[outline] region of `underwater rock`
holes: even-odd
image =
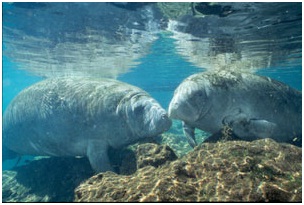
[[[90,178],[75,189],[75,202],[205,202],[232,202],[298,202],[302,201],[302,152],[301,148],[288,144],[282,143],[278,143],[270,139],[263,139],[250,142],[240,141],[222,141],[215,143],[204,143],[198,146],[191,152],[181,158],[158,167],[148,166],[138,169],[136,173],[128,176],[118,175],[111,172],[100,173]]]
[[[150,165],[156,167],[156,168],[162,165],[166,162],[169,161],[173,161],[177,159],[177,157],[173,151],[169,146],[165,145],[159,145],[151,143],[147,143],[145,144],[139,145],[137,149],[137,167],[138,169]]]
[[[33,161],[26,165],[16,167],[12,170],[5,170],[2,174],[2,201],[5,202],[69,202],[73,200],[73,193],[75,188],[84,180],[92,176],[94,173],[90,166],[89,161],[85,158],[62,158],[52,157],[50,158],[45,158]]]
[[[161,143],[161,144],[165,144],[169,146],[179,158],[183,157],[184,155],[193,150],[193,148],[188,144],[187,139],[184,135],[184,134],[181,128],[182,128],[182,122],[178,120],[172,120],[172,125],[169,131],[162,134],[160,139]],[[199,144],[205,141],[210,135],[210,134],[196,128],[195,132],[197,143]]]
[[[142,144],[138,143],[134,145],[131,145],[126,148],[122,150],[110,150],[109,154],[112,166],[116,168],[116,173],[123,175],[130,175],[136,172],[137,169],[147,166],[152,165],[150,166],[158,167],[164,164],[168,161],[172,161],[177,159],[177,157],[172,149],[168,146],[149,142],[150,143],[144,143]]]
[[[92,168],[90,166],[89,161],[85,158],[62,158],[56,157],[46,158],[36,157],[34,161],[22,166],[16,167],[12,170],[7,170],[3,171],[2,184],[2,202],[69,202],[73,201],[74,189],[83,181],[94,175]],[[146,143],[142,144],[135,144],[121,150],[110,150],[109,154],[112,166],[116,169],[117,173],[125,175],[133,174],[137,169],[137,167],[153,166],[158,167],[164,164],[168,161],[172,161],[177,158],[173,151],[166,145],[159,145],[151,143]]]

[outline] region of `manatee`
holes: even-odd
[[[110,79],[81,78],[73,77],[47,79],[37,83],[25,89],[17,95],[9,105],[6,110],[3,117],[3,143],[6,148],[21,155],[59,156],[87,156],[92,167],[97,172],[113,170],[109,162],[108,153],[109,148],[119,149],[125,146],[139,141],[145,139],[154,137],[162,133],[171,127],[171,121],[166,112],[155,99],[154,99],[146,92],[139,88],[125,83]]]
[[[273,79],[249,73],[240,72],[236,72],[221,70],[222,71],[204,72],[192,75],[187,78],[178,86],[170,103],[168,112],[170,118],[182,120],[184,133],[189,143],[193,147],[197,145],[194,134],[195,128],[197,128],[215,135],[225,127],[229,127],[232,131],[233,135],[242,140],[250,141],[263,138],[271,138],[279,142],[287,142],[301,146],[302,130],[302,97],[301,92]]]

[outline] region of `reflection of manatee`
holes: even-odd
[[[38,83],[22,91],[11,103],[4,114],[3,123],[3,142],[6,147],[20,154],[56,156],[87,156],[93,168],[97,171],[101,171],[112,170],[109,161],[107,153],[109,147],[118,148],[135,142],[141,139],[155,136],[167,130],[171,125],[171,121],[168,117],[165,110],[153,99],[144,91],[136,87],[118,81],[107,79],[73,78],[56,78],[46,80]]]
[[[109,3],[103,2],[67,3],[54,4],[49,2],[33,3],[18,2],[10,5],[4,3],[3,16],[4,25],[3,28],[3,38],[6,43],[5,55],[26,70],[39,76],[48,77],[73,76],[101,77],[114,78],[128,71],[139,64],[139,59],[148,54],[152,43],[158,39],[158,34],[160,29],[165,27],[167,21],[163,19],[162,15],[152,3],[121,2]],[[119,8],[119,5],[125,9]],[[31,15],[27,15],[30,11]]]
[[[240,138],[246,140],[253,140],[259,138],[272,138],[280,142],[290,142],[301,146],[301,139],[302,129],[301,125],[302,115],[302,107],[301,92],[279,82],[269,78],[247,73],[240,73],[223,71],[217,72],[206,72],[193,75],[184,80],[176,90],[169,107],[169,117],[183,120],[184,132],[190,144],[193,148],[196,144],[194,133],[194,129],[198,128],[211,133],[216,133],[226,126],[230,127],[235,135]]]

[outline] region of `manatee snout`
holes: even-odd
[[[136,105],[130,106],[133,108],[130,110],[131,114],[128,114],[129,118],[128,123],[129,121],[130,126],[134,133],[141,137],[153,137],[158,135],[170,129],[172,122],[167,113],[165,109],[163,109],[161,105],[153,99],[152,98],[147,96],[143,96],[141,100],[136,101]],[[140,112],[136,112],[137,109],[141,107]]]
[[[151,123],[151,127],[154,127],[154,130],[157,132],[161,132],[156,134],[159,134],[168,130],[169,130],[172,124],[172,120],[169,117],[166,111],[162,108],[158,107],[158,109],[153,115],[155,116],[152,119]]]
[[[169,130],[172,125],[172,121],[169,117],[167,113],[162,113],[160,119],[160,127],[161,127],[163,131],[165,131]]]
[[[182,100],[173,98],[169,106],[168,114],[171,119],[181,119],[186,121],[189,120],[197,119],[198,117],[198,111],[195,106],[192,105],[191,102],[183,101]]]
[[[179,97],[175,96],[171,99],[171,101],[169,105],[168,112],[168,116],[172,119],[176,119],[178,116],[177,110],[179,110],[178,108],[180,107],[181,101],[180,102]]]
[[[176,109],[177,105],[177,104],[172,105],[170,104],[168,111],[168,115],[171,119],[172,118],[174,117],[172,111],[172,109]]]

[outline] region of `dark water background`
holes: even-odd
[[[59,3],[3,3],[3,19],[2,94],[2,111],[4,111],[11,100],[24,88],[47,77],[62,76],[93,76],[114,78],[138,86],[150,93],[166,109],[172,97],[174,90],[183,79],[194,73],[215,69],[232,69],[255,73],[273,78],[286,83],[292,87],[302,91],[302,3],[296,3],[200,3]],[[11,166],[16,162],[13,161],[3,165],[3,170]]]

